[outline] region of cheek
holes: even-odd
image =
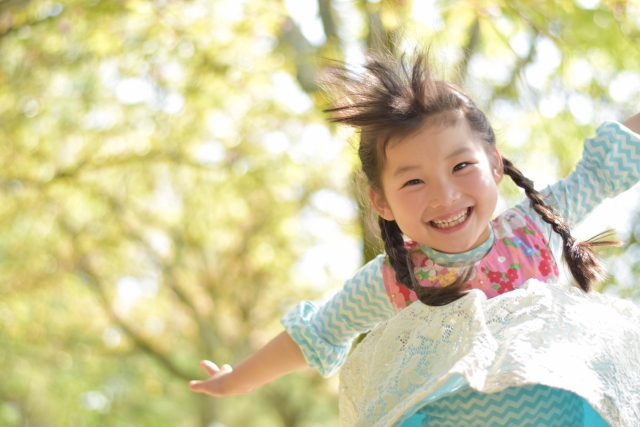
[[[474,190],[484,191],[496,186],[495,181],[490,173],[487,173],[483,171],[477,171],[477,173],[469,174],[466,178],[466,183],[469,189]]]
[[[421,204],[421,198],[419,193],[406,192],[403,194],[399,195],[395,198],[394,203],[399,208],[398,210],[406,215],[411,215],[411,213],[416,212],[416,209],[411,209],[418,206]]]
[[[494,205],[497,203],[498,195],[498,188],[496,183],[491,174],[479,174],[474,176],[470,176],[468,182],[468,190],[470,194],[472,194],[481,199],[480,201],[485,203]],[[495,208],[494,206],[487,206],[488,211]]]

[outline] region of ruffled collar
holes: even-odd
[[[489,222],[490,235],[486,241],[479,246],[467,252],[455,254],[449,254],[437,251],[432,248],[422,245],[420,245],[422,251],[435,263],[444,267],[461,267],[475,264],[486,256],[493,246],[495,240],[493,228]]]

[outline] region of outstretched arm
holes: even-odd
[[[640,114],[636,114],[620,124],[613,122],[607,122],[598,127],[595,137],[586,138],[583,154],[574,171],[566,178],[540,191],[543,196],[548,197],[549,203],[561,212],[564,217],[574,226],[582,222],[604,199],[616,196],[640,181]],[[527,200],[517,206],[534,220],[540,229],[546,230],[548,226],[530,208]],[[551,233],[552,246],[557,250],[561,242],[559,235]]]
[[[219,368],[213,363],[209,361],[201,361],[200,364],[210,376],[207,380],[199,381],[191,381],[189,385],[190,389],[196,392],[200,392],[220,397],[248,393],[257,387],[265,384],[286,374],[308,366],[299,346],[285,330],[260,350],[242,362],[234,370],[228,365],[224,365]]]
[[[263,348],[233,369],[227,365],[219,367],[209,361],[200,361],[201,365],[209,375],[209,379],[202,381],[192,381],[189,386],[193,391],[206,393],[216,396],[224,396],[246,393],[283,375],[308,366],[315,368],[325,377],[332,375],[339,367],[347,356],[353,339],[362,332],[370,330],[379,323],[391,317],[397,312],[386,293],[382,272],[383,256],[379,256],[360,269],[331,300],[320,306],[308,301],[303,301],[281,320],[287,331],[281,333]]]

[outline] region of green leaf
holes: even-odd
[[[509,240],[505,237],[504,239],[503,237],[503,241],[505,245],[510,246],[515,248],[519,247],[518,246]]]
[[[428,278],[429,276],[429,272],[431,271],[420,270],[417,274],[419,277],[420,275],[421,280],[424,280]]]

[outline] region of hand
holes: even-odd
[[[260,350],[236,366],[235,371],[228,365],[222,365],[220,368],[210,361],[201,361],[200,364],[210,377],[206,380],[200,381],[192,381],[188,384],[191,390],[219,397],[247,393],[267,383],[288,373],[308,366],[301,349],[285,330]]]
[[[240,393],[238,391],[234,391],[232,387],[229,387],[230,374],[234,370],[227,364],[221,366],[220,368],[215,364],[206,360],[200,361],[200,366],[206,371],[209,376],[208,380],[197,380],[189,382],[189,386],[192,391],[204,393],[219,397],[227,396]]]

